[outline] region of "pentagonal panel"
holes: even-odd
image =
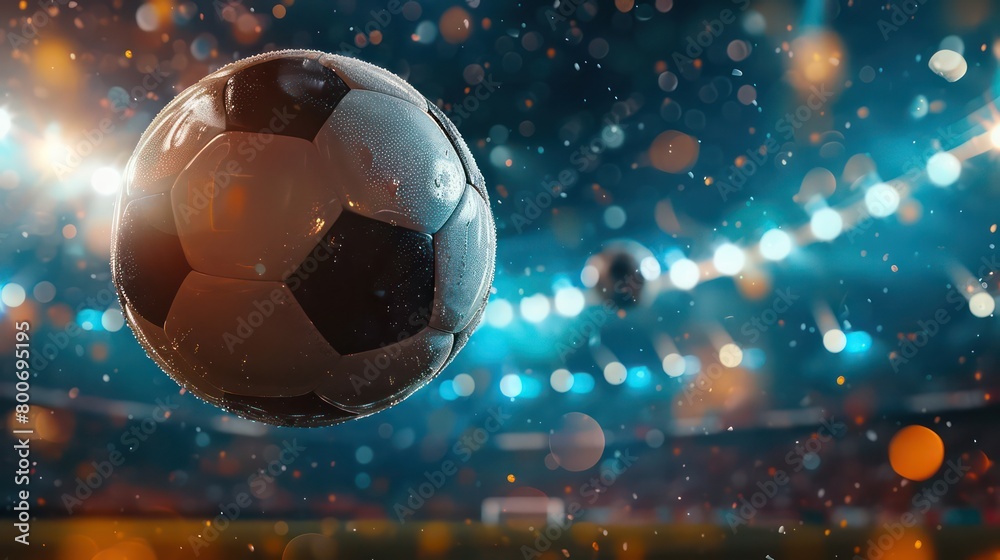
[[[183,169],[208,142],[225,129],[225,116],[222,93],[225,81],[203,80],[186,89],[160,112],[141,137],[125,174],[125,184],[129,197],[134,198],[167,192]]]
[[[467,181],[476,188],[485,200],[489,200],[485,179],[476,163],[472,154],[457,128],[445,114],[433,103],[427,100],[429,113],[444,132],[456,150],[467,176]]]
[[[348,86],[331,70],[311,58],[297,58],[277,57],[242,68],[228,79],[225,91],[225,103],[228,131],[267,132],[311,140],[349,90]]]
[[[435,266],[435,281],[436,289],[434,307],[430,325],[441,330],[454,333],[463,330],[479,310],[489,289],[494,264],[496,239],[494,222],[486,202],[473,188],[469,187],[451,218],[434,236]]]
[[[317,59],[322,53],[318,51],[295,49],[281,49],[283,50],[272,51],[260,54],[233,62],[225,65],[219,69],[202,79],[204,80],[227,79],[241,70],[250,66],[263,62],[277,58]]]
[[[126,302],[140,315],[151,323],[162,327],[179,287],[191,269],[185,257],[176,231],[168,193],[164,193],[130,201],[125,207],[120,216],[114,236],[113,259],[113,273],[116,286]]]
[[[280,281],[304,261],[341,210],[332,190],[324,184],[324,177],[316,171],[322,169],[315,145],[299,138],[226,131],[206,147],[179,177],[171,196],[181,243],[193,269],[211,275],[238,279]]]
[[[442,226],[457,206],[465,187],[465,173],[453,147],[433,119],[410,103],[391,96],[371,91],[352,90],[341,102],[315,140],[323,160],[346,209],[377,220],[423,232],[434,233]]]
[[[124,314],[136,338],[149,356],[178,384],[203,399],[216,403],[222,396],[222,392],[204,380],[205,373],[204,368],[197,367],[186,361],[182,355],[174,348],[162,327],[153,324],[147,321],[130,305],[123,305]]]
[[[304,395],[291,397],[257,397],[236,395],[225,393],[219,405],[223,408],[245,418],[278,426],[293,427],[312,427],[336,424],[358,416],[353,413],[345,411],[321,399],[313,392]]]
[[[289,277],[289,285],[296,299],[318,330],[340,354],[354,354],[397,342],[414,334],[428,324],[434,294],[434,250],[431,236],[370,219],[345,210],[338,218],[315,250],[316,254],[329,255],[324,261],[312,263],[306,262]]]
[[[426,111],[427,101],[421,94],[405,81],[394,74],[382,68],[358,59],[332,54],[323,54],[318,61],[325,66],[334,70],[348,85],[353,90],[367,90],[385,94],[410,102],[422,111]]]
[[[249,281],[215,277],[192,272],[182,285],[172,306],[164,328],[173,345],[187,361],[205,368],[208,382],[225,392],[239,395],[281,397],[307,394],[319,379],[336,371],[338,356],[314,328],[285,285],[279,282]]]
[[[330,376],[317,386],[316,393],[322,398],[346,410],[360,412],[392,405],[404,399],[436,375],[452,350],[453,335],[430,328],[426,328],[413,336],[378,349],[342,357],[336,375]]]

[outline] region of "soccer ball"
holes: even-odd
[[[400,402],[438,374],[464,346],[481,319],[493,278],[496,236],[484,180],[459,132],[440,110],[400,78],[376,66],[345,57],[313,51],[278,51],[232,63],[185,90],[160,112],[142,136],[127,166],[113,225],[112,272],[127,321],[143,348],[176,382],[199,397],[246,418],[283,426],[327,426],[376,412]]]
[[[642,261],[654,257],[651,251],[637,242],[630,240],[617,240],[609,243],[598,253],[591,256],[586,262],[585,269],[592,270],[595,275],[592,287],[600,298],[619,307],[632,307],[642,300],[647,280],[641,271]]]

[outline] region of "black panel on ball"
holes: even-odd
[[[315,427],[336,424],[356,416],[321,400],[315,393],[311,392],[305,395],[292,397],[255,397],[224,393],[220,406],[242,417],[274,425],[292,427]]]
[[[114,279],[119,290],[137,313],[151,323],[163,327],[174,298],[187,275],[192,270],[185,257],[176,231],[169,192],[135,200],[128,204],[120,220],[116,241],[114,267]]]
[[[225,105],[227,117],[227,130],[257,133],[268,133],[298,137],[312,141],[339,102],[349,92],[349,87],[332,71],[315,60],[306,58],[275,58],[251,66],[229,78],[225,91]]]
[[[432,236],[344,211],[310,255],[328,255],[324,260],[312,257],[303,262],[286,281],[294,296],[317,329],[338,352],[344,355],[367,351],[398,342],[416,334],[428,324],[434,297],[434,257]]]

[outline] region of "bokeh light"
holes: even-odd
[[[899,430],[890,441],[888,451],[890,464],[895,472],[902,477],[916,481],[926,480],[932,477],[940,468],[943,462],[945,450],[943,442],[938,434],[924,426],[912,425]]]

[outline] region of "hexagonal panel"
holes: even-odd
[[[484,300],[483,305],[465,328],[461,331],[454,334],[454,342],[450,352],[445,362],[441,367],[441,371],[447,368],[465,346],[468,342],[481,323],[485,313],[486,301]],[[492,285],[492,277],[490,282]]]
[[[173,345],[186,360],[206,369],[206,381],[223,391],[238,395],[270,397],[288,397],[307,394],[318,380],[337,371],[338,355],[315,329],[286,286],[282,282],[249,281],[214,277],[193,271],[182,285],[172,306],[164,328]]]
[[[226,130],[257,133],[262,131],[312,140],[349,89],[345,82],[331,70],[312,58],[286,57],[277,57],[249,65],[229,77],[225,90]]]
[[[182,246],[193,269],[203,273],[228,278],[281,281],[306,259],[324,233],[340,213],[341,207],[332,190],[317,171],[322,169],[314,144],[298,138],[227,131],[212,141],[182,173],[171,193],[174,214]]]
[[[485,200],[489,200],[485,179],[465,141],[458,130],[449,118],[433,103],[427,100],[429,113],[444,132],[456,150],[467,176],[468,182],[473,185]]]
[[[123,307],[123,312],[136,338],[149,356],[179,385],[192,392],[201,398],[215,403],[222,397],[222,393],[219,389],[204,381],[205,373],[204,369],[191,364],[173,346],[170,339],[161,326],[154,325],[146,320],[127,303]]]
[[[334,223],[316,249],[317,254],[329,255],[327,259],[306,268],[307,262],[289,277],[289,285],[302,308],[325,339],[342,355],[362,352],[400,341],[411,336],[428,324],[434,296],[434,250],[431,236],[367,218],[346,210]]]
[[[429,327],[404,340],[378,349],[342,357],[337,374],[326,378],[316,389],[316,393],[322,398],[346,410],[359,413],[391,405],[404,399],[437,375],[452,349],[453,335]]]
[[[223,89],[226,82],[219,80],[203,80],[185,90],[159,113],[141,137],[128,167],[125,171],[125,187],[130,198],[137,198],[167,192],[186,165],[217,135],[225,130],[225,113],[223,105]]]
[[[410,103],[388,95],[371,91],[352,90],[341,102],[315,140],[322,159],[346,209],[377,220],[422,232],[434,233],[445,223],[457,206],[465,188],[465,172],[453,146],[431,117]]]
[[[152,324],[162,326],[172,303],[179,288],[191,269],[185,257],[175,226],[168,193],[164,193],[134,200],[126,204],[116,224],[112,260],[114,281],[125,302],[132,306],[136,313]]]
[[[490,287],[495,257],[496,236],[492,216],[485,201],[470,185],[454,214],[434,236],[436,292],[433,311],[430,326],[453,333],[463,330],[482,306]]]
[[[242,417],[274,425],[289,427],[312,427],[332,425],[357,417],[355,414],[343,410],[321,399],[315,393],[311,392],[304,395],[291,397],[257,397],[237,395],[225,393],[218,405]]]
[[[426,111],[427,102],[425,98],[407,82],[391,72],[375,65],[353,58],[332,54],[324,54],[319,59],[319,63],[334,70],[348,85],[353,90],[368,90],[392,96],[409,102],[422,111]]]
[[[256,55],[227,64],[203,78],[202,80],[227,79],[241,70],[250,66],[274,59],[281,58],[317,59],[322,54],[321,51],[297,49],[281,49],[267,52]]]

